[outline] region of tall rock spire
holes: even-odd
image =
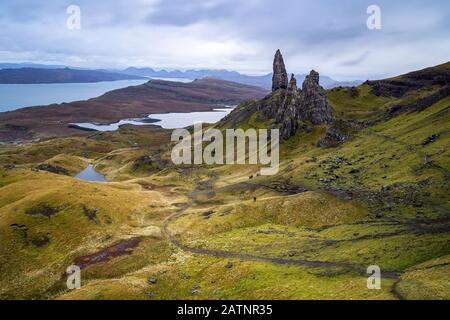
[[[273,65],[272,91],[275,91],[279,89],[287,89],[288,87],[288,77],[283,59],[282,55],[279,49],[278,49],[275,55]]]

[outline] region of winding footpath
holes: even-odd
[[[362,276],[367,276],[366,268],[360,265],[326,261],[316,261],[296,259],[273,258],[229,251],[214,249],[206,249],[190,247],[175,239],[169,228],[170,223],[182,216],[191,206],[191,203],[182,208],[165,219],[163,223],[163,232],[166,237],[173,246],[187,253],[212,256],[222,258],[233,258],[248,261],[259,261],[282,265],[318,267],[329,268],[342,268],[351,272],[354,272]],[[400,281],[399,273],[395,272],[383,272],[382,277],[395,280],[391,287],[390,291],[397,299],[404,300],[404,298],[397,289],[397,286]]]
[[[169,230],[169,224],[182,216],[193,204],[188,204],[165,219],[163,225],[163,232],[167,239],[173,246],[187,253],[212,256],[222,258],[232,258],[249,261],[259,261],[282,265],[317,267],[330,268],[342,268],[351,272],[354,272],[362,276],[367,276],[366,269],[364,266],[354,264],[337,262],[323,261],[317,261],[293,259],[275,258],[222,250],[214,249],[206,249],[190,247],[177,240]],[[369,134],[382,138],[383,140],[399,144],[405,147],[408,152],[416,154],[419,158],[423,158],[427,155],[420,151],[414,146],[385,135],[375,132],[369,132]],[[394,297],[400,300],[406,299],[397,289],[398,285],[401,280],[398,272],[383,272],[382,277],[394,280],[390,290]],[[450,177],[450,174],[448,170],[429,160],[428,164],[437,169],[446,177]],[[411,232],[409,230],[379,235],[373,237],[378,238]],[[306,192],[307,190],[300,188],[292,193]],[[271,187],[264,185],[258,186],[272,189]],[[287,194],[292,194],[291,190],[285,190]],[[257,185],[259,184],[247,183],[250,185]],[[363,237],[360,239],[352,239],[355,240],[360,240],[367,237]]]

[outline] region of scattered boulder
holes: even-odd
[[[164,167],[167,163],[166,161],[162,160],[159,154],[156,154],[152,156],[148,155],[145,155],[141,156],[134,160],[131,169],[134,172],[139,171],[152,172],[158,170],[159,170]]]
[[[90,220],[97,224],[99,224],[99,221],[97,215],[98,211],[99,210],[95,208],[91,209],[83,205],[82,209],[85,216]]]
[[[200,288],[200,285],[197,284],[193,286],[191,290],[191,294],[193,295],[197,294]]]
[[[140,157],[135,160],[134,161],[132,165],[132,171],[136,171],[144,167],[152,166],[154,163],[154,162],[151,156],[145,155]]]
[[[335,147],[344,142],[349,140],[352,136],[352,132],[355,128],[350,122],[342,120],[335,120],[330,127],[327,128],[326,132],[325,137],[319,140],[316,145],[322,148],[326,148]]]
[[[156,284],[157,282],[157,278],[152,276],[148,278],[148,283],[151,284]]]
[[[11,170],[15,168],[15,165],[13,164],[7,164],[3,165],[3,168],[7,170]]]
[[[436,141],[439,137],[439,134],[434,134],[430,136],[425,139],[422,143],[423,146],[425,146]]]
[[[229,269],[233,267],[233,263],[232,262],[228,262],[225,266],[225,268],[228,268]]]
[[[316,142],[317,147],[322,148],[330,148],[335,147],[344,142],[347,141],[350,136],[350,135],[341,128],[340,128],[336,126],[330,126],[325,133],[325,137]]]
[[[205,219],[209,219],[214,212],[213,210],[210,210],[200,213],[200,217],[201,216]]]
[[[353,98],[355,98],[359,96],[359,92],[356,87],[352,86],[354,87],[349,88],[348,93],[349,91],[349,95]]]

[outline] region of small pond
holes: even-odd
[[[89,164],[85,169],[78,173],[75,177],[76,178],[83,180],[90,181],[103,182],[107,182],[107,178],[103,175],[102,174],[95,171],[92,164]]]

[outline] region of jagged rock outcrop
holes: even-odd
[[[281,89],[287,89],[288,85],[288,77],[285,66],[283,58],[281,53],[278,49],[274,57],[273,68],[272,87],[272,91],[275,91]]]
[[[289,86],[288,89],[290,91],[296,91],[297,89],[297,81],[294,74],[291,74],[291,78],[289,82]]]
[[[354,132],[361,128],[361,127],[358,123],[346,120],[339,119],[334,121],[327,129],[324,137],[317,141],[316,146],[323,148],[335,147],[344,142],[348,140],[353,136]]]
[[[231,113],[220,122],[223,126],[236,124],[247,121],[256,114],[254,118],[257,122],[264,122],[270,127],[280,129],[280,135],[282,139],[286,140],[293,136],[299,129],[303,129],[307,131],[311,130],[310,125],[332,124],[333,120],[333,111],[326,97],[325,91],[319,84],[319,73],[313,70],[306,76],[301,89],[297,89],[297,82],[295,76],[292,74],[289,82],[281,53],[278,49],[275,55],[274,63],[273,86],[273,91],[263,99],[257,101],[253,101],[237,109]]]
[[[325,91],[319,84],[319,75],[316,71],[312,70],[303,83],[301,92],[298,101],[298,106],[300,118],[302,120],[308,121],[315,125],[328,124],[333,121],[332,109],[326,97]]]
[[[279,127],[282,139],[287,139],[295,134],[299,127],[305,125],[305,123],[310,123],[314,125],[329,124],[333,122],[332,109],[327,100],[324,89],[319,84],[319,74],[313,69],[305,79],[302,85],[302,89],[297,89],[295,77],[292,75],[288,90],[283,91],[283,101],[280,103],[275,121],[275,126]],[[264,114],[268,115],[271,113],[266,110]]]

